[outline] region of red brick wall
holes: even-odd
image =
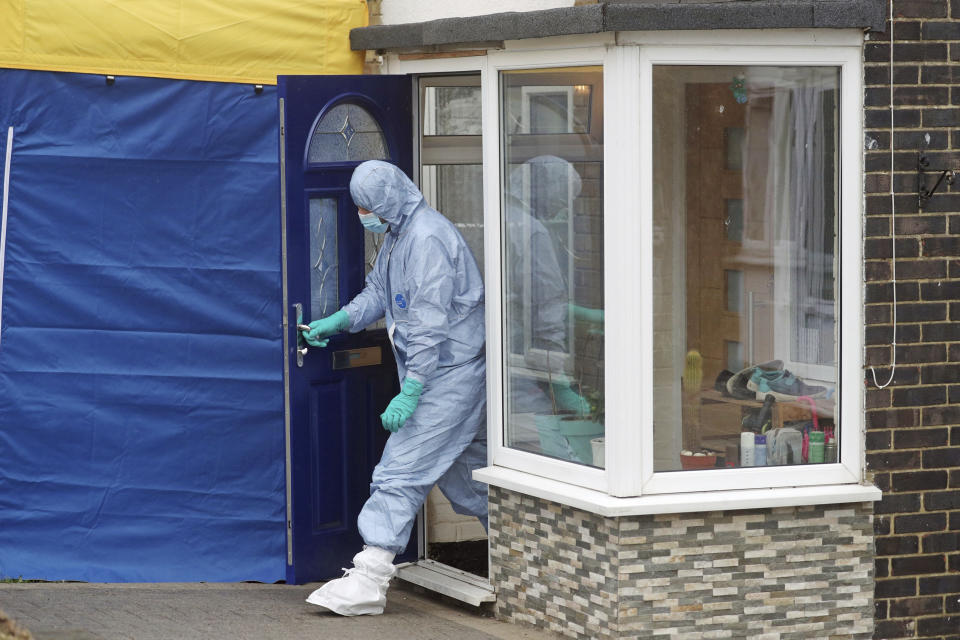
[[[867,370],[867,465],[885,496],[876,507],[876,638],[960,638],[960,294],[960,175],[954,189],[943,186],[920,211],[917,200],[917,153],[924,150],[932,169],[960,168],[960,0],[894,0],[894,38],[895,168],[897,259],[897,370],[891,386],[877,390]],[[865,49],[866,195],[866,364],[878,366],[878,380],[887,381],[892,350],[892,309],[889,146],[889,24],[887,33],[871,33]]]

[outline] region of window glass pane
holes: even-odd
[[[422,107],[423,119],[422,129],[425,136],[481,135],[481,91],[479,86],[426,86],[424,90]]]
[[[505,332],[505,444],[514,448],[582,464],[602,467],[604,424],[603,204],[602,70],[599,66],[502,73],[502,218]]]
[[[728,269],[724,271],[726,282],[726,311],[736,313],[742,313],[743,295],[743,272],[739,270]]]
[[[738,371],[744,367],[743,360],[743,354],[742,343],[734,341],[725,341],[726,347],[726,368],[731,371]]]
[[[454,165],[422,165],[421,170],[421,188],[429,204],[442,213],[451,220],[463,236],[472,252],[482,273],[484,269],[484,249],[482,164],[456,164]]]
[[[318,122],[311,137],[308,153],[308,161],[312,163],[335,162],[356,162],[375,159],[389,160],[387,145],[381,129],[371,114],[362,107],[348,103],[341,103],[330,109]]]
[[[583,84],[568,84],[570,78],[577,79],[561,70],[537,73],[538,79],[529,78],[529,82],[521,80],[508,80],[503,89],[505,102],[504,107],[509,110],[509,118],[504,121],[507,134],[525,133],[534,134],[591,133],[591,117],[601,103],[601,81],[582,76]],[[600,135],[599,128],[594,128],[593,133]],[[564,83],[550,85],[550,82]],[[511,74],[504,74],[505,79]]]
[[[379,252],[382,246],[386,236],[382,233],[375,233],[365,229],[364,232],[364,252],[365,276],[372,270]],[[386,328],[386,320],[382,318],[366,328],[369,330]]]
[[[736,198],[726,199],[726,218],[724,222],[727,232],[727,240],[733,242],[743,242],[743,203],[742,199]]]
[[[838,206],[838,111],[839,69],[831,67],[691,66],[654,66],[653,81],[654,111],[654,342],[666,346],[654,352],[654,455],[656,471],[835,462],[840,430],[836,419],[837,344],[835,291]]]
[[[724,132],[725,156],[725,168],[729,170],[741,171],[743,166],[743,160],[744,152],[743,145],[745,137],[745,129],[742,127],[727,127]]]
[[[316,320],[336,312],[339,308],[338,271],[337,201],[333,198],[311,198],[309,205],[310,231],[310,254],[311,320]]]
[[[484,272],[483,182],[482,157],[480,76],[473,75],[420,78],[420,111],[422,115],[420,147],[420,187],[429,204],[449,218],[464,237],[480,268]]]

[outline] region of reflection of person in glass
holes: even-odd
[[[572,256],[566,245],[567,225],[559,237],[552,235],[548,227],[551,221],[566,219],[571,203],[581,192],[581,177],[569,162],[555,156],[546,155],[534,157],[511,171],[506,197],[508,271],[507,294],[507,337],[511,354],[523,355],[523,365],[529,374],[515,373],[510,380],[510,404],[512,413],[534,413],[540,416],[537,422],[541,448],[544,454],[571,460],[578,459],[556,426],[563,416],[588,414],[591,408],[571,380],[570,317],[602,323],[602,311],[584,309],[572,304],[563,266]]]

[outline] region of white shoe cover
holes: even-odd
[[[390,580],[397,571],[392,563],[394,553],[374,547],[366,547],[353,558],[354,568],[345,570],[344,577],[330,581],[309,595],[306,602],[344,616],[367,615],[378,615],[383,613],[386,602],[386,594]]]

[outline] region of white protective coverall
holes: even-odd
[[[397,433],[391,435],[372,479],[371,496],[359,515],[359,530],[366,544],[399,553],[405,550],[416,515],[432,486],[436,483],[458,513],[476,516],[487,527],[487,487],[471,478],[472,470],[486,464],[486,412],[484,290],[480,272],[467,244],[453,224],[428,204],[420,191],[398,167],[382,161],[367,161],[356,169],[349,185],[354,202],[391,224],[363,291],[344,307],[350,317],[350,332],[359,332],[385,315],[401,382],[407,376],[425,385],[416,412]]]
[[[373,473],[370,496],[358,518],[359,530],[367,548],[354,559],[355,572],[369,572],[382,587],[381,599],[385,603],[384,564],[406,548],[418,511],[434,484],[438,485],[457,513],[476,516],[487,527],[487,487],[471,478],[473,470],[486,464],[486,424],[484,291],[480,271],[463,237],[449,220],[428,205],[421,192],[398,167],[382,161],[367,161],[357,167],[349,184],[354,203],[389,223],[390,228],[363,290],[344,307],[350,318],[349,332],[359,332],[385,316],[401,382],[407,377],[423,383],[423,391],[415,412],[396,433],[392,434]],[[382,603],[352,605],[363,598],[367,588],[336,587],[352,578],[348,575],[321,588],[307,600],[343,614],[382,613]],[[330,594],[338,588],[344,593]]]

